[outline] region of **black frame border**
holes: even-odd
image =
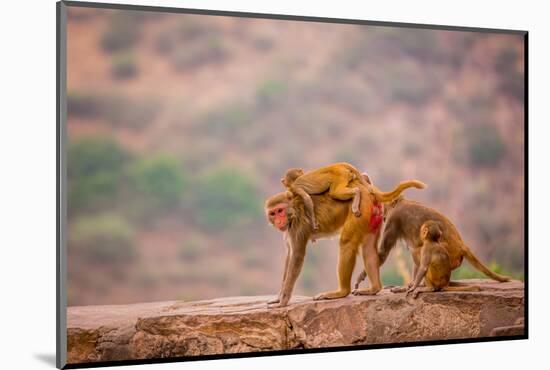
[[[529,289],[528,257],[529,253],[528,242],[529,225],[528,178],[529,169],[528,104],[528,38],[529,32],[524,30],[500,29],[414,23],[408,23],[308,16],[200,9],[90,2],[61,0],[56,3],[56,187],[56,361],[56,367],[60,369],[72,369],[147,364],[199,361],[225,359],[335,352],[374,349],[414,347],[420,346],[494,342],[513,340],[529,339]],[[524,48],[524,227],[524,314],[525,329],[523,335],[513,336],[486,337],[394,343],[303,349],[192,356],[148,359],[77,363],[79,364],[67,364],[66,289],[66,242],[65,238],[66,224],[66,135],[67,113],[66,97],[67,93],[66,56],[67,6],[92,8],[203,15],[280,20],[395,27],[406,28],[506,34],[523,36]]]

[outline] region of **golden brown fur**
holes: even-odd
[[[326,192],[334,199],[343,201],[353,199],[352,206],[352,212],[359,218],[361,214],[359,210],[360,196],[360,189],[355,186],[350,186],[350,182],[354,181],[358,183],[363,183],[363,178],[357,169],[348,163],[338,163],[323,167],[304,173],[302,169],[296,168],[292,168],[287,171],[282,179],[283,185],[286,186],[289,192],[302,198],[309,218],[314,229],[318,228],[316,217],[314,204],[310,196]]]

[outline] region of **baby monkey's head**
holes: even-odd
[[[286,172],[283,178],[281,178],[281,181],[284,186],[288,188],[288,187],[292,185],[297,178],[304,174],[304,170],[300,168],[291,168],[286,171]]]
[[[430,220],[423,223],[420,229],[420,238],[424,241],[431,241],[438,242],[440,239],[442,235],[442,231],[440,226],[439,223]]]

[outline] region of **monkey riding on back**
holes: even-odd
[[[266,217],[271,224],[284,234],[286,253],[281,290],[276,298],[268,302],[273,307],[282,307],[288,304],[296,281],[303,265],[308,241],[340,234],[338,265],[338,289],[316,295],[313,299],[332,299],[346,297],[351,291],[351,279],[357,254],[361,252],[364,268],[368,273],[370,288],[362,290],[362,294],[375,294],[382,289],[379,273],[379,261],[376,248],[377,241],[380,235],[380,227],[373,228],[370,223],[376,199],[394,199],[404,190],[410,187],[425,188],[425,184],[417,180],[403,181],[392,192],[384,193],[370,186],[363,177],[353,166],[345,164],[353,169],[354,177],[344,184],[344,188],[356,188],[360,191],[353,190],[353,201],[359,199],[357,213],[352,208],[352,198],[342,199],[334,198],[329,188],[320,193],[314,191],[306,197],[300,190],[296,192],[290,191],[279,193],[267,199],[265,205]],[[313,209],[312,213],[303,198],[311,198]],[[314,228],[309,215],[314,215],[317,227]],[[326,187],[326,178],[322,177],[320,181]],[[335,183],[329,177],[328,184]],[[317,180],[314,174],[313,183]]]

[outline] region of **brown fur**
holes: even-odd
[[[415,276],[410,286],[406,288],[402,288],[392,289],[393,292],[400,292],[405,290],[409,293],[412,293],[415,299],[420,292],[429,292],[445,290],[462,291],[480,291],[479,287],[475,286],[458,286],[450,287],[451,271],[451,263],[448,251],[449,245],[443,241],[443,233],[439,222],[430,220],[423,223],[420,229],[420,237],[422,244],[411,251],[416,268]],[[425,282],[425,287],[419,287],[423,279]]]
[[[439,225],[442,234],[439,241],[444,245],[449,257],[449,267],[451,271],[460,266],[465,257],[477,270],[482,272],[489,277],[500,282],[509,281],[509,277],[498,274],[492,271],[483,264],[474,254],[469,247],[465,244],[453,223],[443,215],[435,210],[415,201],[399,198],[390,204],[386,209],[387,215],[387,219],[382,239],[378,249],[378,253],[381,265],[385,262],[391,250],[399,239],[405,240],[411,249],[417,248],[423,245],[420,232],[421,226],[427,221],[434,221]],[[364,279],[364,272],[358,278],[356,286]],[[415,263],[415,271],[419,264]]]

